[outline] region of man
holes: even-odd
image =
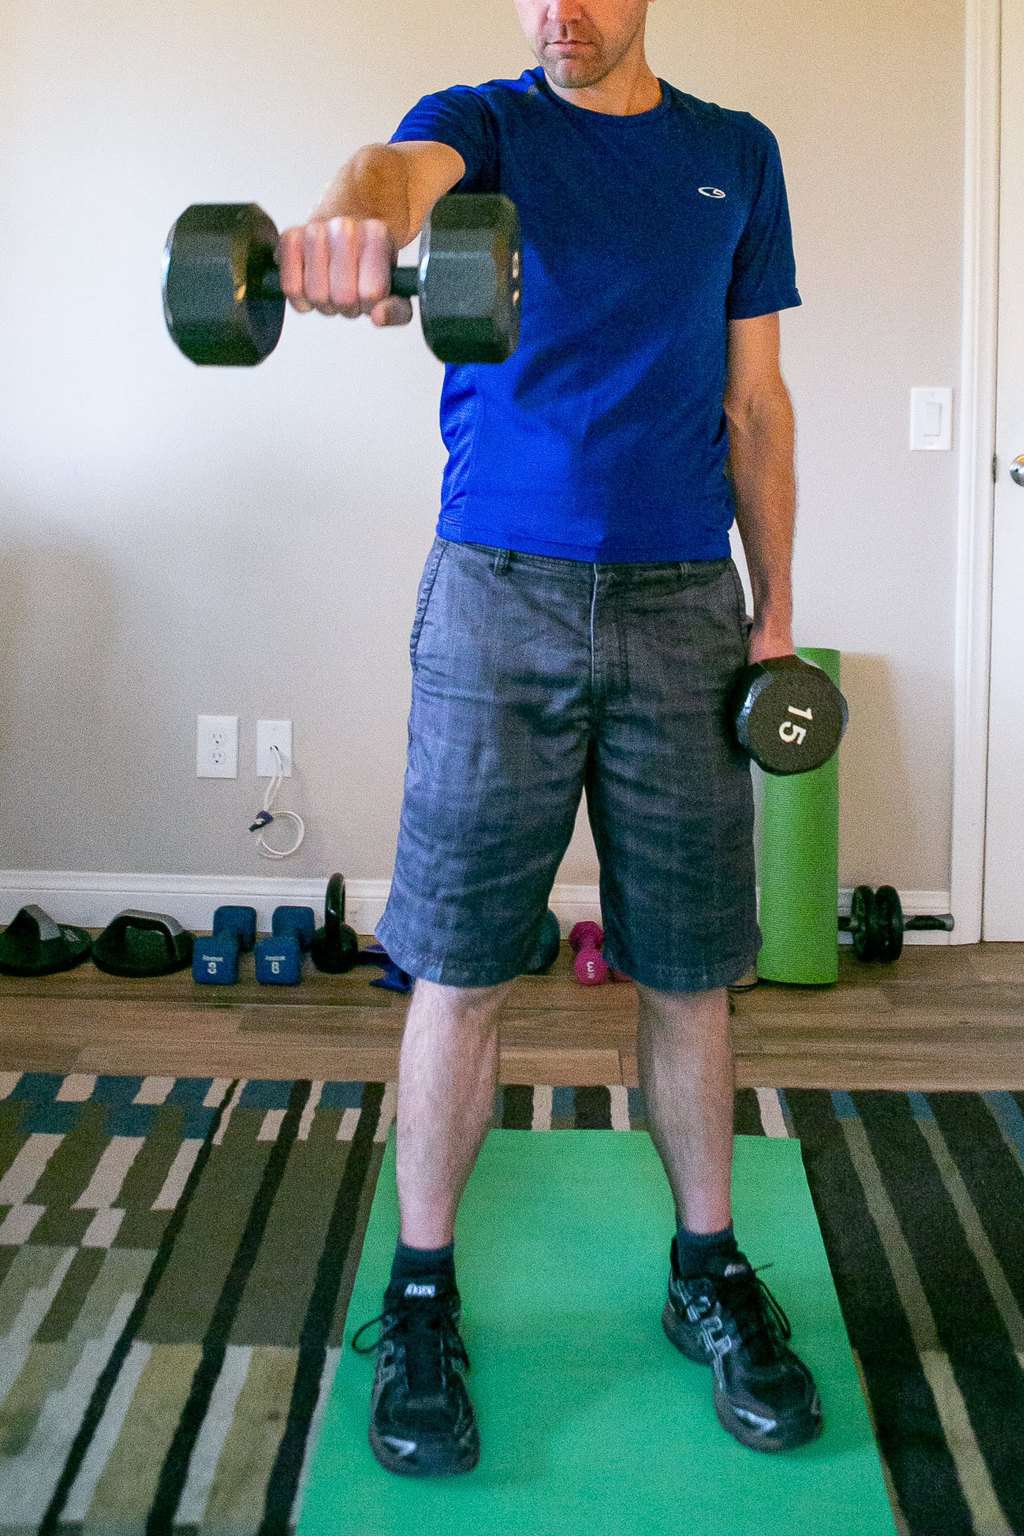
[[[524,238],[522,342],[504,365],[446,367],[441,428],[449,451],[436,536],[422,576],[410,642],[413,688],[405,791],[393,888],[377,937],[416,982],[400,1054],[397,1159],[401,1230],[383,1313],[369,1440],[381,1465],[408,1475],[469,1471],[480,1459],[454,1266],[455,1214],[491,1119],[498,1070],[498,1013],[537,936],[584,790],[600,863],[606,959],[637,982],[638,1067],[652,1134],[674,1193],[677,1218],[663,1328],[682,1353],[714,1366],[714,1403],[723,1426],[753,1449],[791,1449],[821,1432],[820,1402],[809,1370],[784,1344],[789,1320],[738,1248],[731,1220],[734,1073],[727,986],[753,967],[758,951],[751,772],[730,731],[724,703],[742,664],[792,652],[791,564],[795,501],[793,411],[779,368],[779,310],[799,305],[784,177],[774,134],[750,115],[704,102],[655,77],[644,58],[648,0],[514,0],[538,68],[475,88],[458,86],[421,99],[386,145],[368,146],[341,171],[307,225],[281,237],[282,285],[295,308],[395,324],[411,319],[409,300],[386,297],[392,262],[445,192],[504,192],[518,207]],[[751,622],[727,536],[735,515],[749,562],[756,618]]]

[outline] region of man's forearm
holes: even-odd
[[[795,418],[788,392],[729,419],[731,473],[736,499],[736,520],[742,540],[751,581],[755,623],[792,624],[792,558],[796,511]]]
[[[336,216],[347,216],[359,219],[379,219],[386,223],[395,239],[397,251],[403,249],[409,239],[409,217],[408,172],[402,157],[384,145],[371,145],[359,150],[336,174],[310,216],[310,220],[327,220]]]

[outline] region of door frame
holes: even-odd
[[[949,942],[974,945],[981,940],[983,902],[992,616],[992,564],[995,509],[999,240],[1001,54],[1002,0],[966,0],[963,287],[961,319],[960,439],[954,646],[954,749],[950,907],[956,923]]]

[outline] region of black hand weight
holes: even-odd
[[[848,702],[823,669],[792,655],[768,659],[745,667],[737,679],[730,706],[738,743],[765,772],[780,776],[803,773],[818,768],[836,753],[848,724]]]
[[[891,886],[883,886],[874,892],[870,886],[862,885],[854,889],[851,904],[851,913],[847,926],[852,936],[854,949],[859,961],[895,962],[902,953],[905,922],[898,892]]]
[[[345,889],[343,876],[337,872],[330,877],[325,900],[325,923],[315,934],[310,951],[313,962],[318,970],[332,974],[346,973],[357,964],[359,951],[357,934],[345,922]]]
[[[181,352],[199,366],[256,366],[268,357],[280,341],[286,306],[275,256],[280,234],[270,217],[256,204],[195,204],[181,214],[169,232],[163,258],[163,306],[167,329]],[[418,297],[425,340],[439,359],[453,364],[502,363],[517,350],[520,332],[522,248],[517,208],[502,194],[459,194],[440,199],[423,228],[418,266],[393,268],[390,292],[405,298]]]

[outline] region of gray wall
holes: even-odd
[[[362,143],[386,140],[407,107],[428,90],[516,74],[533,64],[510,1],[411,0],[249,7],[185,0],[172,7],[128,0],[7,0],[0,66],[0,214],[5,235],[0,307],[0,624],[0,868],[312,876],[341,867],[352,881],[391,876],[401,799],[409,692],[407,642],[417,581],[433,532],[444,459],[437,414],[442,370],[417,333],[289,313],[280,349],[257,370],[199,370],[179,355],[165,334],[158,290],[163,239],[177,214],[192,201],[259,201],[281,228],[304,220],[334,171]],[[908,451],[909,389],[955,383],[959,378],[964,14],[961,0],[916,5],[657,0],[650,13],[647,54],[655,72],[695,95],[754,113],[777,133],[787,174],[803,308],[782,315],[783,367],[797,415],[799,515],[795,560],[796,644],[839,647],[854,721],[841,757],[841,882],[948,888],[951,809],[956,457]],[[294,860],[268,866],[246,829],[265,787],[254,780],[256,718],[293,718],[297,769],[279,801],[307,818],[307,841]],[[193,774],[196,713],[238,713],[242,723],[238,782],[198,781]],[[597,862],[583,808],[559,881],[596,884]]]

